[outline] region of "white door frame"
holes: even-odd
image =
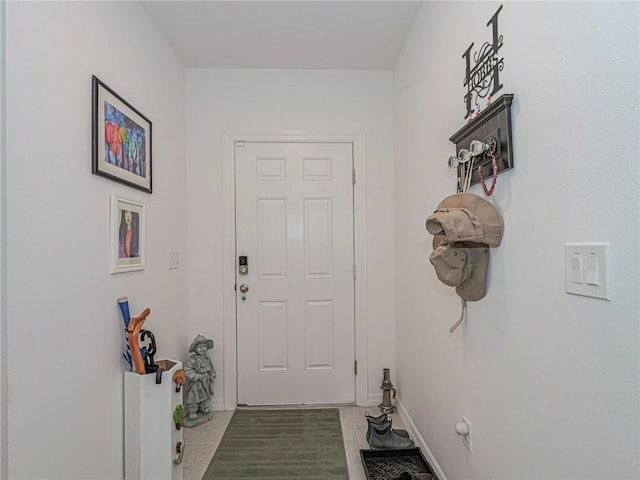
[[[236,300],[234,287],[236,282],[235,239],[235,143],[239,141],[251,142],[338,143],[351,143],[353,147],[353,156],[356,179],[354,187],[354,259],[357,271],[355,283],[355,355],[358,367],[356,379],[356,404],[364,406],[367,402],[367,303],[366,258],[366,170],[365,137],[364,133],[346,133],[340,134],[316,132],[257,132],[225,131],[222,138],[223,154],[223,260],[223,364],[224,386],[224,410],[234,410],[237,406],[237,355]]]
[[[7,203],[6,199],[7,191],[7,121],[6,70],[7,66],[6,59],[6,2],[2,1],[0,5],[0,479],[8,479],[8,393],[8,351],[7,347],[8,341],[7,331],[8,327],[7,304],[7,251],[6,247],[7,241]]]

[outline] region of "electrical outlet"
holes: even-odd
[[[463,443],[465,447],[470,451],[468,452],[472,452],[471,436],[472,432],[472,425],[470,421],[465,417],[463,415],[462,420],[465,424],[466,424],[468,429],[468,433],[466,435],[462,436]]]

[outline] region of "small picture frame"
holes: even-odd
[[[92,173],[96,174],[152,194],[152,122],[94,75],[92,79],[93,114],[92,131]]]
[[[145,249],[145,205],[138,201],[120,196],[112,193],[111,198],[110,233],[111,267],[111,274],[140,270],[144,269]]]

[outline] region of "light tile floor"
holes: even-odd
[[[201,480],[225,431],[234,411],[214,411],[212,419],[207,423],[197,427],[185,429],[184,434],[185,450],[183,467],[184,480]],[[360,449],[369,449],[365,438],[367,423],[365,417],[365,411],[375,416],[380,415],[378,407],[367,407],[348,406],[339,408],[341,423],[350,480],[365,480],[365,475],[360,457]],[[397,414],[393,416],[394,428],[406,428]]]

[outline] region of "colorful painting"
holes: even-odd
[[[104,161],[116,166],[141,177],[146,177],[145,140],[145,130],[139,125],[129,118],[122,112],[105,100],[104,110],[105,114],[105,139],[104,146],[105,154]]]
[[[151,160],[151,122],[137,110],[102,82],[94,75],[93,80],[93,173],[128,185],[152,193]]]

